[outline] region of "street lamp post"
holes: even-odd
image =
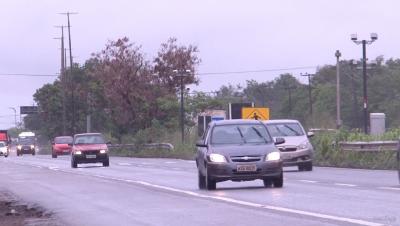
[[[15,126],[15,127],[19,127],[17,125],[17,116],[16,109],[13,107],[9,107],[10,110],[11,108],[14,112]]]
[[[371,33],[370,36],[371,40],[363,40],[359,41],[358,42],[356,33],[351,35],[351,40],[358,45],[362,44],[363,57],[362,60],[363,66],[362,64],[363,72],[363,101],[364,121],[364,133],[367,134],[368,132],[368,104],[367,87],[367,83],[366,64],[367,59],[366,56],[366,44],[371,44],[378,39],[378,35],[375,33]]]
[[[336,81],[337,79],[336,88],[336,99],[337,115],[336,126],[338,130],[341,126],[341,118],[340,111],[341,113],[341,108],[340,103],[341,105],[340,92],[340,64],[339,59],[341,56],[341,54],[339,50],[336,50],[335,54],[336,60],[337,58],[336,65]]]
[[[180,78],[180,119],[181,135],[182,143],[184,143],[184,87],[183,78],[188,74],[192,72],[189,70],[183,70],[185,71],[178,70],[174,70],[172,71],[177,74],[175,75]]]

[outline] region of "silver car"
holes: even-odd
[[[269,120],[264,122],[272,137],[276,138],[281,137],[285,139],[285,143],[283,144],[277,145],[281,153],[281,157],[283,161],[283,166],[298,166],[299,171],[312,171],[313,165],[313,155],[314,151],[313,147],[308,138],[309,138],[315,135],[312,132],[306,133],[300,122],[296,120]]]

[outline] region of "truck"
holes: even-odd
[[[6,158],[9,154],[10,150],[11,140],[8,134],[8,131],[6,130],[0,130],[0,140],[1,144],[0,151],[1,152],[0,155],[4,155]]]
[[[8,134],[8,131],[6,130],[0,130],[0,141],[4,141],[2,142],[6,143],[6,144],[8,148],[11,143],[11,140]]]

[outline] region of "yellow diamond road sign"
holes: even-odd
[[[246,119],[263,120],[269,120],[269,108],[242,108],[242,119]]]

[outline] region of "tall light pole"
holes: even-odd
[[[367,59],[366,56],[366,46],[367,44],[371,44],[378,39],[378,35],[375,33],[371,33],[370,36],[371,40],[363,40],[359,41],[358,42],[356,33],[351,35],[351,40],[358,45],[362,43],[362,50],[363,56],[362,60],[363,66],[362,64],[363,72],[363,100],[364,120],[364,133],[368,135],[368,104],[367,87],[367,83],[366,64]]]
[[[313,76],[313,74],[312,74],[304,73],[306,74],[301,74],[301,76],[305,76],[308,77],[308,87],[309,103],[309,108],[311,119],[313,114],[312,101],[312,93],[311,80],[311,76]]]
[[[341,54],[339,50],[336,50],[335,54],[336,60],[337,58],[336,65],[336,108],[337,112],[336,127],[338,129],[340,129],[342,123],[341,122],[341,116],[340,114],[341,110],[340,87],[340,64],[339,59],[341,56]]]
[[[11,108],[14,112],[15,124],[16,129],[18,127],[17,124],[17,116],[16,109],[13,107],[9,107],[10,110]]]
[[[176,76],[180,78],[180,119],[181,135],[182,143],[184,143],[184,89],[183,78],[188,74],[192,72],[189,70],[183,70],[185,71],[177,70],[173,70],[173,71],[176,75]]]
[[[63,135],[66,135],[66,80],[65,75],[66,61],[66,56],[64,44],[64,27],[66,26],[55,26],[61,28],[61,37],[55,39],[60,39],[61,41],[61,60],[60,79],[61,84],[62,92],[63,110],[62,115]]]

